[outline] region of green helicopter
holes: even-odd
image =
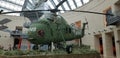
[[[63,46],[62,44],[63,49],[66,49],[67,53],[71,53],[72,52],[71,48],[72,50],[72,46],[70,45],[66,45],[65,42],[68,41],[76,39],[81,39],[84,35],[85,31],[85,27],[87,23],[83,23],[83,25],[82,29],[76,29],[72,27],[74,26],[69,25],[62,16],[58,15],[57,15],[54,13],[50,13],[48,14],[49,13],[45,14],[43,18],[41,18],[36,22],[32,23],[29,28],[28,35],[29,38],[27,39],[32,43],[36,45],[32,48],[37,49],[38,49],[38,46],[36,46],[40,44],[44,45],[46,44],[48,45],[52,43],[53,41],[53,43],[57,43],[64,42]]]
[[[57,42],[68,41],[75,39],[77,39],[78,37],[78,39],[83,37],[84,35],[85,25],[88,23],[83,23],[83,28],[81,29],[79,29],[75,31],[75,29],[71,26],[68,24],[67,23],[63,17],[59,15],[57,15],[54,13],[48,13],[50,14],[47,13],[44,18],[40,18],[38,21],[31,24],[29,29],[28,34],[29,39],[28,39],[31,43],[38,44],[48,44],[52,42],[57,43]]]

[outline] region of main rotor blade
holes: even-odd
[[[71,10],[69,11],[78,12],[89,13],[98,14],[102,15],[106,15],[115,16],[112,14],[103,13],[95,12],[87,11],[75,10]]]
[[[30,12],[34,12],[45,11],[53,11],[53,9],[49,10],[32,10],[20,11],[16,11],[8,12],[4,12],[0,13],[0,14],[4,14],[15,13],[19,13]]]
[[[68,1],[66,0],[62,0],[56,7],[55,9],[59,9],[57,8],[62,5],[65,1]]]
[[[0,14],[4,14],[15,13],[20,13],[29,12],[33,12],[46,11],[50,11],[54,12],[61,11],[70,11],[77,12],[90,13],[103,15],[107,15],[114,16],[113,14],[109,14],[96,12],[87,11],[75,10],[64,10],[54,9],[51,9],[47,10],[32,10],[26,11],[28,10],[24,11],[18,11],[8,12],[4,12],[0,13]]]

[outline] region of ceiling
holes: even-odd
[[[15,11],[27,10],[42,9],[54,9],[57,4],[61,1],[63,0],[0,0],[0,10],[4,10],[4,12]],[[81,6],[90,1],[88,0],[67,0],[65,3],[62,3],[64,4],[59,7],[60,10],[69,10],[76,9],[76,8]],[[9,15],[14,15],[18,16],[21,14],[17,13],[12,13],[14,14],[6,14]],[[59,13],[64,13],[64,11],[62,11]]]

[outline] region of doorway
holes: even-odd
[[[17,49],[18,45],[20,40],[17,38],[14,39],[13,50]]]
[[[102,37],[99,37],[99,46],[100,54],[103,55],[103,42]]]
[[[113,54],[116,58],[116,51],[115,40],[114,36],[113,35],[112,40],[113,50]]]

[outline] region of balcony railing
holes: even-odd
[[[107,20],[107,25],[118,25],[116,24],[120,23],[120,16],[117,16],[113,17]]]

